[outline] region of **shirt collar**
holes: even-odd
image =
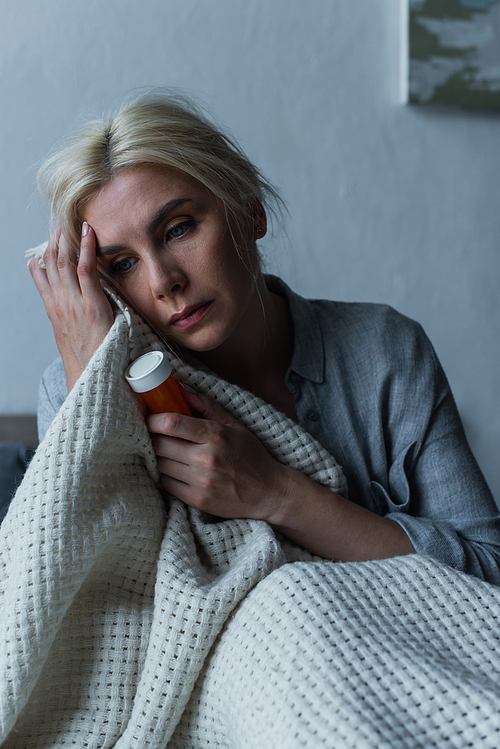
[[[322,382],[324,377],[324,349],[322,332],[316,312],[310,300],[305,299],[294,292],[279,278],[266,274],[266,283],[270,291],[285,297],[288,301],[294,329],[294,342],[293,353],[290,370],[302,377],[317,383]]]

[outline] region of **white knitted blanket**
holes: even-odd
[[[217,521],[161,494],[149,436],[122,373],[131,359],[158,343],[145,325],[123,310],[61,409],[39,447],[1,527],[0,745],[9,749],[74,747],[130,749],[226,747],[230,749],[288,747],[500,747],[500,651],[499,645],[500,595],[497,589],[418,556],[361,564],[336,564],[320,561],[275,535],[266,523],[246,520]],[[253,396],[170,357],[186,382],[208,393],[250,427],[276,457],[336,491],[346,493],[345,481],[334,460],[295,424]]]

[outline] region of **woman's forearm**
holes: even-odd
[[[287,537],[318,556],[335,561],[362,561],[415,553],[414,548],[406,533],[399,524],[384,518],[336,494],[314,482],[304,475],[290,469],[286,469],[286,487],[284,493],[284,498],[279,507],[267,520],[273,527]]]

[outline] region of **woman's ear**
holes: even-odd
[[[253,229],[253,235],[255,241],[264,237],[267,231],[267,218],[265,210],[261,202],[255,197],[251,202],[251,213]]]

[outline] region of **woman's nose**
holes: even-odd
[[[161,262],[151,262],[149,269],[149,283],[152,295],[157,299],[168,297],[177,292],[182,291],[186,283],[186,277],[180,268],[166,268]]]

